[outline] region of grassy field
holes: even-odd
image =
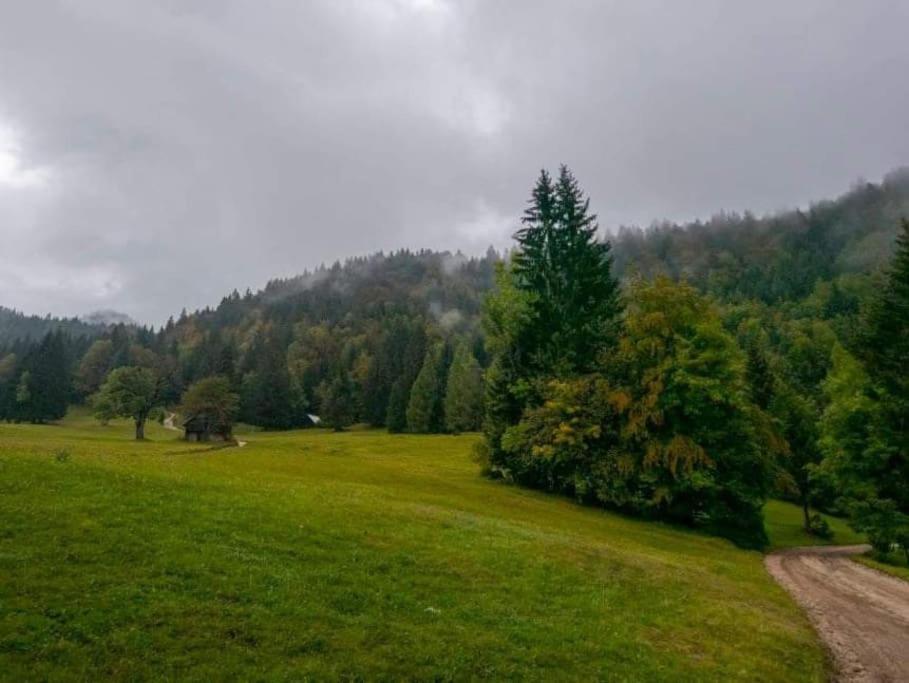
[[[894,552],[887,557],[885,562],[879,561],[872,557],[865,555],[855,557],[856,561],[899,578],[909,581],[909,566],[906,561],[905,556],[902,552]]]
[[[798,507],[785,502],[770,500],[765,507],[765,524],[771,543],[771,550],[799,546],[836,544],[837,545],[856,545],[868,542],[864,535],[851,529],[844,519],[824,515],[834,533],[832,538],[827,540],[817,538],[806,533],[802,525],[802,512]],[[901,552],[894,552],[887,558],[887,562],[882,562],[868,555],[857,555],[852,559],[865,565],[903,579],[909,580],[909,567],[906,563],[905,555]]]
[[[863,535],[852,530],[848,525],[845,520],[827,515],[823,515],[833,532],[832,538],[826,540],[806,533],[803,526],[803,513],[800,507],[786,502],[771,500],[765,505],[765,527],[770,538],[771,550],[789,547],[819,545],[852,545],[866,543]]]
[[[472,436],[394,436],[362,430],[337,435],[319,431],[250,434],[248,447],[213,450],[176,441],[174,433],[151,425],[148,443],[134,443],[126,423],[102,427],[78,415],[61,426],[0,425],[0,675],[6,680],[248,680],[355,679],[718,680],[819,681],[826,675],[824,655],[804,615],[764,571],[761,554],[734,549],[728,542],[656,524],[643,523],[483,479],[469,457]]]

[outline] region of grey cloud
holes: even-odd
[[[662,218],[685,219],[724,209],[773,210],[836,194],[860,176],[875,178],[909,159],[905,114],[909,109],[909,48],[902,34],[909,21],[909,6],[898,1],[766,3],[692,2],[501,2],[418,0],[138,2],[34,0],[0,7],[0,129],[13,130],[15,151],[5,164],[0,134],[0,303],[34,311],[72,314],[112,307],[141,320],[159,323],[172,311],[215,303],[226,293],[342,257],[405,246],[481,252],[490,243],[504,247],[538,168],[568,162],[591,195],[605,228]]]

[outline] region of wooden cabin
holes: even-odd
[[[219,423],[216,419],[206,415],[196,415],[189,417],[183,421],[184,437],[186,441],[197,442],[222,441],[233,441],[231,425]]]

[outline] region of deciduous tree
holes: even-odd
[[[152,369],[142,367],[126,366],[114,370],[110,373],[93,400],[96,415],[104,421],[114,417],[132,418],[135,425],[135,438],[142,441],[145,437],[144,431],[147,420],[152,411],[160,405],[160,382]]]

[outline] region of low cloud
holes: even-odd
[[[407,246],[481,253],[490,245],[507,247],[538,169],[569,163],[591,196],[604,226],[706,216],[718,209],[768,211],[836,194],[858,176],[874,178],[909,160],[908,89],[896,86],[909,70],[908,5],[881,0],[835,6],[821,0],[746,6],[709,0],[680,6],[669,1],[548,3],[421,0],[324,0],[310,3],[159,0],[139,3],[33,1],[3,4],[0,16],[0,303],[37,313],[77,314],[100,308],[118,309],[142,321],[160,323],[174,311],[217,303],[225,294],[352,255]]]

